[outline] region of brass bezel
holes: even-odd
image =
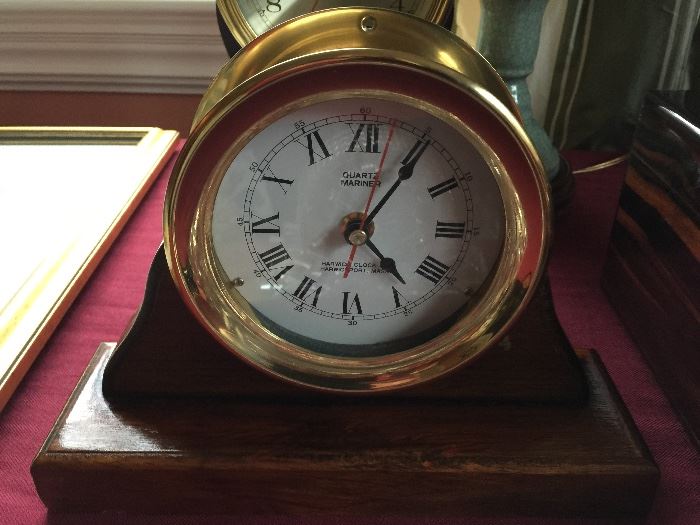
[[[227,27],[231,34],[238,43],[243,46],[251,42],[256,38],[260,36],[252,27],[248,20],[240,8],[238,0],[216,0],[216,4],[223,19]],[[413,15],[434,24],[442,23],[446,16],[453,0],[422,0],[421,11]],[[315,29],[316,34],[319,29]]]
[[[187,304],[206,329],[227,348],[258,368],[296,383],[327,390],[364,392],[392,389],[412,385],[438,376],[470,360],[497,341],[505,332],[526,305],[543,271],[549,236],[550,208],[542,166],[516,115],[481,83],[473,80],[496,73],[489,66],[474,62],[478,70],[472,75],[451,69],[402,46],[400,50],[371,48],[353,35],[345,48],[327,50],[321,34],[319,51],[284,60],[255,72],[250,78],[236,83],[226,76],[239,77],[237,56],[224,68],[204,98],[210,101],[207,110],[200,112],[191,136],[178,161],[168,187],[164,216],[166,254],[176,284]],[[449,122],[478,145],[499,181],[506,214],[506,250],[483,300],[442,334],[424,344],[404,352],[378,357],[356,359],[332,357],[314,353],[285,341],[262,326],[247,303],[216,279],[216,265],[206,227],[216,189],[231,156],[266,122],[289,110],[289,106],[270,111],[256,110],[265,113],[225,147],[217,159],[209,159],[210,171],[198,174],[197,185],[192,187],[194,176],[190,169],[201,147],[213,138],[229,114],[242,111],[252,98],[300,81],[329,67],[349,66],[412,73],[437,87],[448,86],[485,109],[495,125],[502,127],[519,148],[519,173],[509,172],[503,161],[467,124],[445,109],[427,101],[422,105]],[[381,10],[343,9],[338,14],[353,27],[367,14],[378,17],[379,27],[391,26],[390,17],[406,16]],[[242,53],[266,53],[265,43],[274,40],[260,39]],[[223,85],[230,86],[224,94],[215,87]],[[284,24],[277,29],[289,34]],[[311,15],[327,17],[328,12]],[[393,97],[386,89],[382,96]]]

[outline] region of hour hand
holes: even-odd
[[[380,260],[380,268],[392,274],[397,280],[403,284],[406,284],[404,280],[399,273],[396,267],[395,259],[383,257],[383,255],[373,242],[368,238],[365,243],[370,249]]]

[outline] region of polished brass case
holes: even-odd
[[[316,54],[333,51],[338,57],[346,56],[355,58],[359,49],[365,50],[367,56],[388,59],[404,54],[407,61],[433,62],[460,73],[497,98],[510,112],[519,117],[519,110],[506,85],[492,66],[476,51],[460,38],[448,31],[414,17],[386,10],[373,10],[349,8],[341,8],[319,12],[288,22],[260,36],[253,45],[247,46],[223,66],[203,96],[193,120],[193,129],[211,108],[240,84],[275,65],[291,60],[312,62],[319,59]],[[362,19],[370,12],[378,24],[377,29],[368,31],[362,29]]]
[[[495,343],[510,327],[529,300],[543,272],[550,234],[551,213],[544,172],[536,153],[520,123],[516,106],[500,78],[483,58],[449,32],[417,18],[386,10],[348,8],[315,13],[284,23],[259,38],[226,64],[202,99],[190,137],[176,165],[167,191],[164,215],[164,233],[166,253],[173,278],[185,302],[203,326],[228,349],[260,369],[299,384],[327,390],[370,392],[406,387],[431,379],[467,362]],[[294,108],[324,98],[358,93],[340,88],[327,92],[314,92],[315,84],[305,82],[306,77],[320,74],[332,67],[366,68],[383,73],[390,86],[392,75],[415,76],[416,84],[427,85],[426,98],[434,91],[448,90],[465,99],[456,101],[437,98],[430,101],[367,87],[367,94],[413,103],[455,126],[479,150],[490,166],[501,191],[506,221],[505,247],[490,282],[477,304],[446,331],[428,342],[402,352],[371,358],[341,358],[318,354],[293,344],[266,329],[243,298],[224,282],[213,251],[210,228],[214,197],[227,166],[244,144],[268,123]],[[513,146],[496,148],[460,118],[461,105],[476,104],[489,120],[480,124],[482,134],[496,128]],[[276,90],[283,96],[294,83],[303,83],[308,92],[303,98],[267,107],[252,107],[254,99]],[[229,113],[262,112],[252,125],[233,135],[219,136]],[[202,160],[212,142],[228,144],[217,157]],[[308,25],[315,27],[313,39],[308,37]],[[414,89],[403,84],[396,84],[395,89]],[[205,173],[198,166],[204,161],[208,167]]]
[[[227,27],[237,42],[242,46],[249,43],[260,35],[254,30],[251,23],[246,17],[241,9],[239,0],[216,0],[217,7]],[[414,15],[433,23],[440,24],[445,18],[452,1],[453,0],[422,0],[420,3],[420,8]],[[363,0],[358,0],[352,4],[359,6],[363,4]],[[309,35],[314,35],[319,32],[318,27]],[[288,2],[291,0],[284,0]]]

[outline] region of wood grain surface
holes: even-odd
[[[339,515],[443,515],[476,514],[617,515],[643,514],[650,508],[659,473],[595,355],[587,352],[580,355],[591,390],[590,402],[584,407],[475,403],[426,400],[422,402],[360,398],[308,401],[288,400],[156,399],[118,403],[105,401],[101,383],[104,366],[114,351],[114,344],[102,344],[31,468],[39,495],[50,510],[105,509],[129,509],[144,512],[219,512]]]
[[[650,94],[641,115],[613,229],[607,258],[602,277],[602,285],[613,306],[650,365],[696,446],[700,449],[700,131],[700,117],[684,106],[684,93]]]

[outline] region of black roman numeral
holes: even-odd
[[[274,247],[266,251],[259,254],[260,259],[269,270],[280,263],[291,258],[282,244],[279,244]],[[283,270],[282,275],[287,271],[288,270]],[[282,276],[279,273],[278,276]],[[279,277],[275,277],[276,279]]]
[[[315,164],[316,160],[322,160],[328,158],[330,155],[326,146],[320,136],[318,131],[314,131],[306,136],[306,146],[309,156],[309,165]],[[320,152],[315,149],[314,144],[314,139],[320,150]]]
[[[353,305],[355,308],[357,314],[362,314],[362,310],[358,294],[355,294],[353,299],[350,302],[349,294],[350,296],[350,292],[343,292],[343,314],[348,314],[352,313]]]
[[[379,146],[378,142],[379,136],[379,126],[375,124],[363,124],[358,124],[358,128],[354,130],[351,124],[348,124],[354,133],[354,136],[347,151],[348,152],[356,152],[356,148],[359,148],[359,152],[372,153],[379,153]],[[364,145],[362,144],[361,137],[363,130],[365,136]]]
[[[277,183],[285,194],[287,193],[287,188],[284,187],[293,185],[294,180],[280,178],[276,177],[273,172],[272,176],[263,175],[260,180],[273,182]],[[269,173],[272,173],[271,169]]]
[[[252,227],[251,231],[253,234],[260,233],[273,233],[280,234],[280,228],[276,225],[271,222],[279,219],[279,212],[267,218],[264,218],[252,223]]]
[[[281,277],[283,277],[289,270],[293,268],[293,265],[288,265],[281,269],[274,277],[275,281],[279,281]]]
[[[300,300],[305,301],[306,297],[311,295],[311,291],[313,287],[316,283],[316,281],[310,278],[305,276],[293,294],[295,296],[299,298]],[[315,307],[317,304],[322,288],[322,286],[318,286],[313,294],[313,300],[311,304]]]
[[[449,269],[449,267],[436,259],[429,255],[419,266],[415,272],[432,282],[436,284],[441,280]]]
[[[454,177],[438,184],[427,189],[432,199],[434,199],[438,196],[456,187],[457,187],[458,183]]]
[[[395,304],[395,308],[400,308],[402,305],[401,300],[403,299],[405,304],[405,302],[407,302],[406,298],[394,287],[392,286],[393,299]]]
[[[436,227],[435,238],[456,238],[460,239],[464,236],[465,228],[465,222],[458,223],[454,222],[443,222],[438,220]]]

